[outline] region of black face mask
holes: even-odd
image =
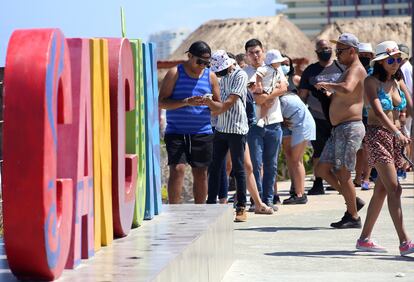
[[[332,50],[322,50],[324,51],[316,52],[319,60],[323,62],[325,62],[329,61],[332,55]]]
[[[225,69],[221,71],[215,73],[218,77],[222,77],[227,75],[229,70],[229,68],[228,68],[226,69]]]
[[[370,61],[370,58],[366,57],[359,57],[359,59],[362,64],[366,69],[370,67],[369,65]]]

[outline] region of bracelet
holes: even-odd
[[[401,131],[397,130],[398,131],[395,131],[393,135],[396,137],[399,137],[401,135]]]
[[[185,105],[189,105],[188,100],[188,98],[184,98],[186,99],[183,99],[183,101]]]

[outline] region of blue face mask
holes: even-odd
[[[283,75],[287,75],[287,74],[290,70],[290,66],[284,65],[281,66],[282,72],[285,74]]]

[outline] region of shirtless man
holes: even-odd
[[[364,86],[363,82],[367,74],[358,57],[358,40],[356,36],[348,33],[341,34],[338,40],[331,40],[331,42],[336,44],[336,54],[339,62],[346,66],[346,70],[338,80],[337,82],[320,82],[314,86],[318,89],[326,90],[326,95],[331,96],[331,102],[329,110],[330,119],[333,126],[332,134],[325,146],[316,169],[317,173],[339,192],[344,197],[347,207],[345,214],[339,222],[332,223],[330,227],[339,228],[361,228],[361,220],[358,215],[358,211],[364,204],[362,200],[356,198],[355,190],[350,173],[355,169],[356,159],[356,154],[360,147],[365,133],[365,129],[362,120],[362,113]]]

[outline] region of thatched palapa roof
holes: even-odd
[[[396,41],[398,44],[403,43],[411,48],[411,36],[412,32],[411,17],[374,17],[372,18],[363,18],[344,20],[339,20],[325,27],[321,33],[314,39],[337,39],[341,33],[348,32],[356,35],[360,42],[368,42],[372,44],[375,52],[375,46],[379,43],[388,40]]]
[[[213,51],[218,49],[222,49],[236,54],[245,52],[244,47],[245,42],[251,38],[255,38],[260,40],[266,50],[271,49],[277,49],[293,58],[306,58],[311,61],[315,59],[313,44],[311,42],[304,33],[282,15],[277,15],[279,16],[218,20],[212,20],[202,25],[187,37],[187,38],[170,57],[169,60],[186,59],[185,51],[187,51],[190,45],[197,40],[202,40],[209,44]]]

